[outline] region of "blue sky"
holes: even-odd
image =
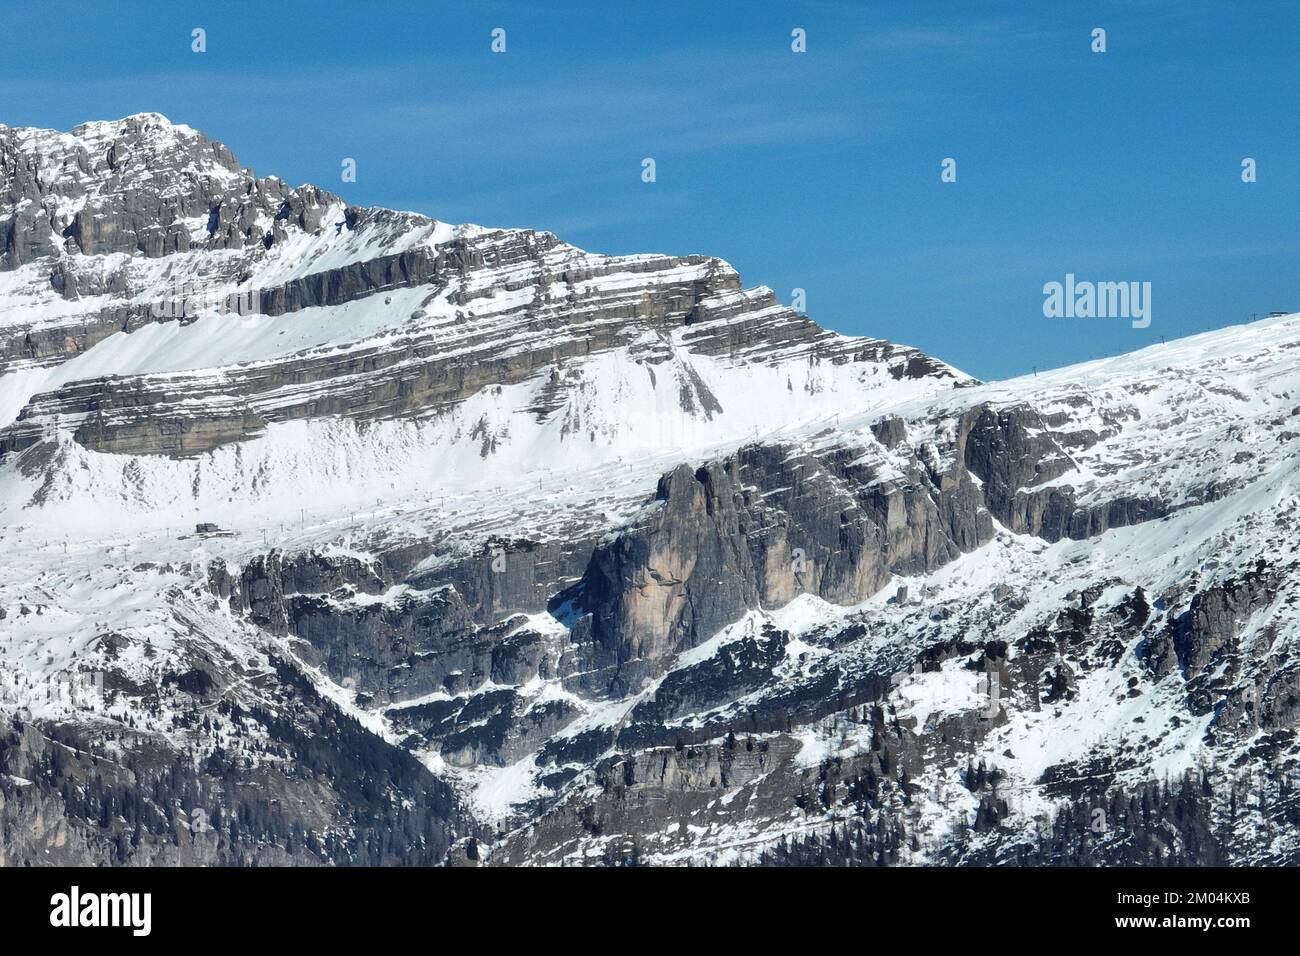
[[[3,7],[7,55],[0,81],[0,123],[68,128],[79,122],[155,110],[226,142],[256,173],[321,184],[354,202],[418,210],[445,220],[548,229],[585,248],[603,252],[710,253],[731,261],[748,285],[769,284],[788,303],[794,288],[806,289],[808,313],[830,328],[916,345],[986,379],[1125,351],[1279,309],[1300,310],[1300,73],[1295,67],[1300,11],[1295,2],[940,3],[764,2],[547,3],[221,2],[80,4],[47,0]],[[1042,286],[1068,273],[1087,280],[1152,282],[1152,324],[1138,331],[1123,319],[1044,318]],[[357,159],[357,183],[340,182],[341,158]],[[808,53],[791,53],[790,30],[806,29]],[[1107,29],[1107,53],[1090,52],[1092,28]],[[940,162],[957,159],[957,183],[940,183]],[[207,30],[207,53],[190,52],[193,27]],[[1258,182],[1241,182],[1242,158],[1258,161]],[[489,51],[494,27],[506,29],[507,53]],[[642,158],[656,160],[657,183],[641,182]]]

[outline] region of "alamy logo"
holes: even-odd
[[[20,708],[30,708],[34,706],[53,706],[62,710],[101,711],[105,705],[104,672],[62,672],[47,676],[33,674],[22,668],[0,679],[0,703]]]
[[[151,893],[81,893],[78,886],[73,885],[69,893],[58,893],[51,897],[50,925],[65,928],[88,927],[130,927],[136,937],[148,936],[151,931]]]
[[[212,311],[220,315],[235,314],[246,316],[260,312],[261,290],[251,288],[234,291],[225,291],[201,287],[195,284],[184,282],[176,286],[169,296],[151,304],[150,310],[153,317],[160,320],[194,318],[205,312]]]
[[[1068,273],[1065,283],[1051,281],[1043,285],[1044,302],[1043,315],[1049,318],[1072,317],[1087,318],[1129,318],[1133,328],[1147,328],[1151,322],[1151,282],[1106,282],[1076,281],[1074,273]]]

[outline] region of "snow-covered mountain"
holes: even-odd
[[[0,130],[0,862],[896,863],[1297,861],[1294,730],[1300,717],[1295,562],[1300,406],[1300,315],[1285,316],[1024,379],[985,385],[909,347],[830,333],[710,256],[587,254],[544,232],[447,224],[409,213],[357,208],[320,189],[254,177],[224,146],[152,113],[71,130]]]

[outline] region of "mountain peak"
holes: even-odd
[[[71,132],[96,128],[138,129],[151,128],[170,128],[189,129],[189,127],[178,126],[162,113],[149,111],[144,111],[115,119],[87,121],[72,128]]]
[[[171,141],[197,139],[207,143],[208,139],[199,131],[187,125],[174,123],[160,112],[141,112],[119,118],[82,122],[65,131],[41,127],[16,127],[0,124],[0,129],[8,132],[17,144],[29,152],[58,151],[60,140],[67,146],[75,141],[94,148],[121,139],[152,141]]]
[[[765,369],[775,394],[794,393],[805,414],[825,416],[833,402],[934,387],[965,377],[917,350],[874,339],[837,336],[781,304],[767,287],[744,289],[734,268],[712,255],[606,256],[584,252],[545,231],[454,226],[411,213],[355,207],[318,188],[252,177],[224,146],[152,113],[75,127],[73,134],[0,133],[0,231],[0,270],[21,271],[26,290],[0,324],[0,368],[69,366],[56,377],[71,385],[95,362],[82,355],[125,327],[136,344],[175,331],[149,328],[172,319],[212,319],[225,327],[224,349],[151,349],[146,358],[104,366],[139,383],[181,369],[221,369],[251,357],[280,366],[334,397],[323,404],[314,387],[288,402],[271,375],[236,383],[228,372],[212,380],[211,408],[235,396],[249,411],[217,425],[188,390],[129,412],[119,398],[88,398],[69,388],[50,392],[0,439],[0,449],[18,450],[39,439],[43,421],[84,419],[91,404],[98,410],[77,441],[100,450],[191,455],[258,435],[271,422],[319,415],[323,407],[381,419],[461,404],[490,382],[537,391],[525,402],[543,425],[564,407],[574,371],[546,385],[561,365],[604,354],[612,361],[587,363],[615,393],[629,374],[613,357],[650,370],[650,388],[657,389],[654,367],[672,368],[672,411],[719,439],[760,423],[738,398],[720,405],[706,365],[721,362]],[[394,335],[416,350],[417,377],[399,392],[372,378],[342,375],[333,361],[307,361],[305,352],[328,347],[374,352],[374,362],[395,361]],[[626,416],[640,414],[624,403],[584,405],[581,420],[560,428],[618,448],[635,431]],[[277,335],[243,337],[252,320],[234,330],[218,305],[234,298],[249,312],[277,320]],[[467,360],[495,370],[487,379],[454,371]],[[30,378],[22,394],[33,398],[41,376]]]

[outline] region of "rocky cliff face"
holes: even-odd
[[[925,574],[990,540],[994,526],[974,481],[962,470],[932,477],[918,461],[908,461],[902,478],[884,475],[883,462],[868,464],[862,448],[837,448],[820,455],[777,444],[742,448],[736,455],[693,470],[684,464],[662,479],[646,517],[596,549],[582,580],[567,597],[576,616],[572,638],[585,649],[578,667],[587,690],[599,690],[606,679],[614,692],[635,691],[662,674],[668,661],[707,639],[751,609],[781,607],[805,593],[839,605],[856,604],[881,590],[896,574]]]
[[[261,864],[658,862],[1295,862],[1298,842],[1275,826],[1292,815],[1298,697],[1294,477],[1300,446],[1300,318],[1287,317],[1024,380],[984,385],[906,346],[830,333],[708,255],[592,255],[543,232],[447,224],[415,214],[353,207],[323,190],[253,177],[222,145],[152,114],[60,132],[0,128],[0,534],[0,853],[9,861]],[[1164,817],[1128,812],[1135,793]]]

